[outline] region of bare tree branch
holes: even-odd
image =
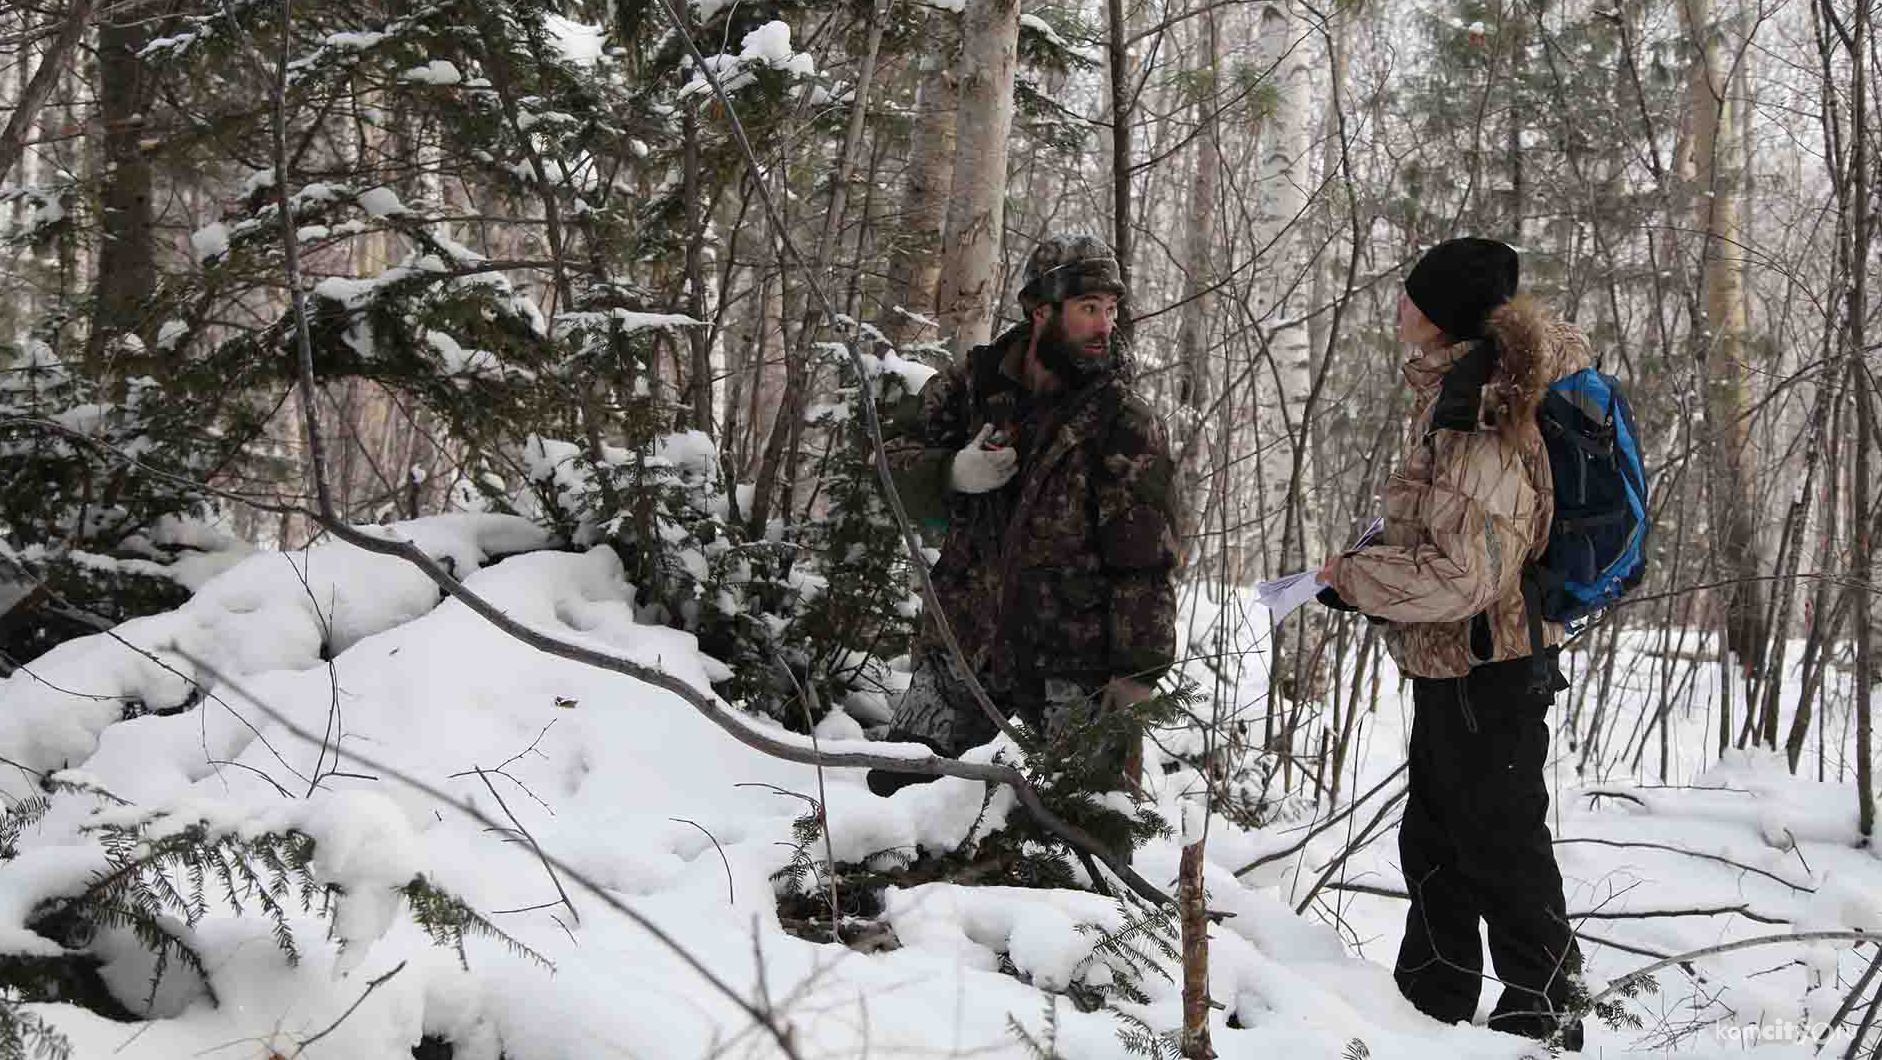
[[[4,133],[0,135],[0,182],[23,154],[27,143],[27,134],[42,107],[50,95],[89,22],[94,0],[75,0],[65,14],[63,23],[14,109]]]

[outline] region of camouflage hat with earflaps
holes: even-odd
[[[1109,246],[1101,240],[1089,235],[1049,236],[1036,246],[1027,260],[1023,273],[1023,285],[1018,296],[1022,308],[1029,312],[1036,306],[1091,294],[1108,293],[1123,297],[1127,294],[1117,258]]]

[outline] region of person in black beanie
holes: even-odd
[[[1458,238],[1439,244],[1422,256],[1403,282],[1407,300],[1452,341],[1480,339],[1491,311],[1510,301],[1518,293],[1519,259],[1513,248],[1496,240],[1477,238]]]
[[[1591,362],[1586,338],[1518,289],[1518,254],[1494,239],[1456,239],[1432,247],[1408,273],[1399,305],[1398,335],[1411,349],[1402,374],[1423,400],[1384,496],[1384,528],[1377,542],[1328,560],[1322,569],[1323,602],[1382,621],[1393,661],[1411,681],[1415,712],[1410,739],[1409,795],[1400,830],[1400,856],[1411,905],[1394,975],[1401,991],[1418,1009],[1444,1022],[1471,1021],[1483,980],[1480,922],[1488,926],[1489,946],[1502,991],[1489,1018],[1489,1027],[1581,1049],[1583,1031],[1574,1011],[1580,962],[1546,819],[1549,797],[1544,775],[1554,690],[1567,686],[1554,662],[1563,631],[1546,624],[1540,671],[1522,589],[1523,570],[1545,549],[1553,510],[1552,482],[1535,414],[1547,384]]]

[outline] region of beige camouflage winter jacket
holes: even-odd
[[[1469,348],[1467,343],[1415,353],[1402,370],[1423,403],[1406,436],[1399,465],[1384,491],[1384,527],[1381,543],[1338,558],[1331,583],[1343,600],[1368,616],[1387,621],[1387,645],[1401,672],[1411,677],[1450,678],[1466,675],[1474,665],[1528,656],[1532,649],[1521,584],[1522,570],[1544,550],[1553,509],[1552,483],[1534,412],[1548,383],[1590,364],[1588,341],[1577,328],[1554,317],[1526,294],[1493,311],[1486,328],[1500,347],[1498,366],[1485,387],[1477,432],[1430,428],[1442,376]],[[1560,644],[1561,627],[1547,624],[1543,643]]]

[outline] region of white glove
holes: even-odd
[[[1006,484],[1017,472],[1018,454],[1013,447],[983,447],[995,429],[990,423],[985,425],[970,443],[953,458],[950,471],[950,487],[960,493],[982,493],[997,489]]]

